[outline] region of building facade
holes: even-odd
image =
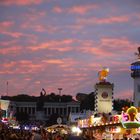
[[[67,119],[70,112],[73,113],[79,113],[80,111],[80,103],[76,101],[71,101],[73,102],[44,102],[43,110],[37,110],[37,103],[35,102],[11,102],[10,108],[15,112],[13,113],[19,112],[23,112],[28,114],[29,115],[29,119],[32,120],[48,120],[49,118],[52,114],[56,114],[62,117],[65,122],[66,122]]]

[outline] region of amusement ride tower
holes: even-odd
[[[134,97],[133,95],[134,105],[136,107],[140,107],[140,47],[138,47],[138,53],[135,53],[136,56],[137,54],[137,60],[133,63],[131,65],[131,76],[134,80]]]

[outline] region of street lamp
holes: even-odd
[[[59,92],[59,97],[60,95],[59,102],[61,102],[61,94],[62,88],[58,88]]]

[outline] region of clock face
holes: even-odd
[[[103,92],[101,96],[103,97],[101,98],[105,98],[104,99],[108,97],[108,93],[107,92]]]

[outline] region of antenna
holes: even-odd
[[[61,102],[61,94],[62,88],[58,88],[59,92],[59,96],[60,96],[59,102]]]
[[[8,97],[9,88],[8,90],[8,86],[9,84],[7,80],[6,85],[6,93]]]

